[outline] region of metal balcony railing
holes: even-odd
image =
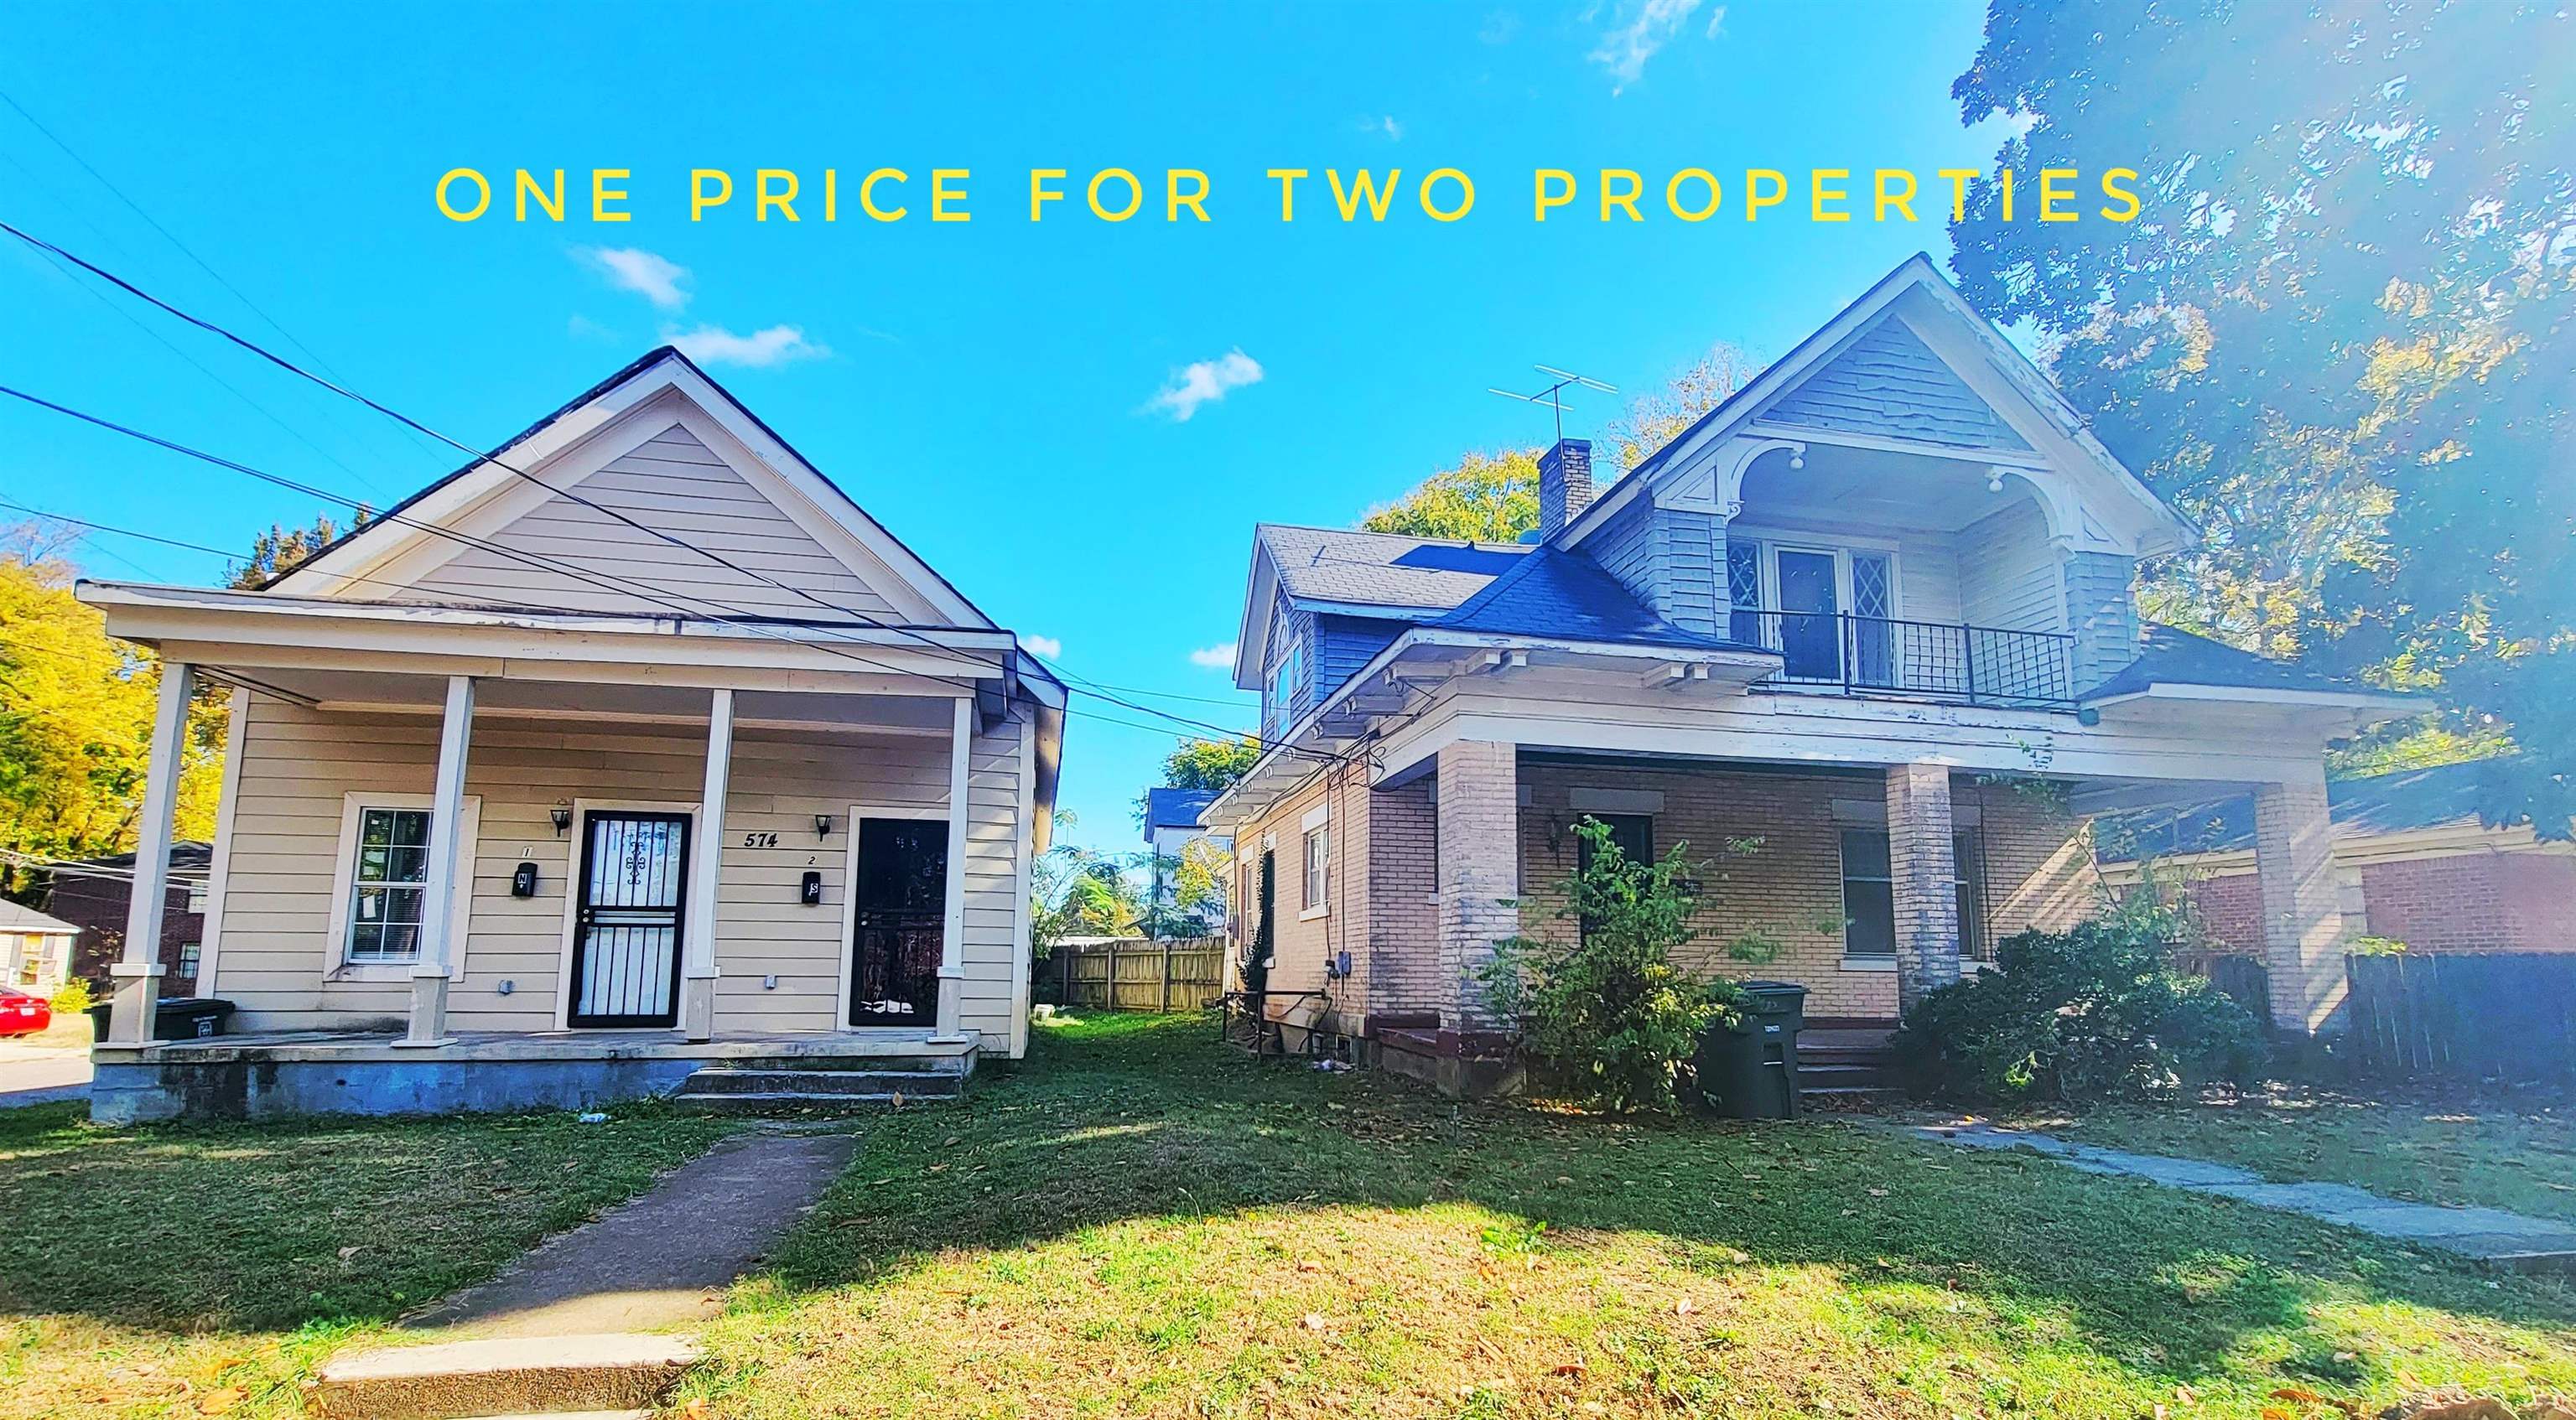
[[[2066,634],[1829,613],[1736,609],[1731,613],[1731,638],[1781,652],[1785,666],[1765,683],[1783,688],[1919,696],[1982,705],[2061,710],[2074,708],[2072,688],[2073,638]]]

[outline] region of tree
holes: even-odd
[[[289,530],[274,522],[269,530],[255,537],[249,556],[231,572],[229,586],[238,589],[255,589],[281,577],[345,534],[363,528],[374,516],[369,506],[359,504],[346,530],[336,525],[329,514],[318,515],[312,525]]]
[[[1063,840],[1076,821],[1073,812],[1060,810],[1055,819],[1058,841],[1038,859],[1032,875],[1031,936],[1033,962],[1046,960],[1057,942],[1072,936],[1123,935],[1133,931],[1144,906],[1121,861]]]
[[[2562,836],[2576,803],[2576,534],[2576,420],[2566,378],[2576,363],[2576,142],[2576,20],[2545,6],[2336,0],[2294,11],[2203,1],[2165,6],[1994,0],[1981,53],[1953,88],[1967,122],[2006,114],[2021,128],[1997,156],[2019,179],[2013,220],[1998,181],[1979,180],[1953,230],[1961,288],[1988,315],[2038,331],[2059,384],[2112,450],[2207,530],[2203,546],[2147,571],[2149,614],[2252,648],[2404,690],[2441,690],[2462,712],[2505,720],[2524,753],[2492,762],[2487,814]],[[2085,183],[2122,166],[2135,170],[2136,220],[2056,222],[2031,221],[2041,171],[2074,168]]]
[[[1164,786],[1169,788],[1223,791],[1239,781],[1261,757],[1261,744],[1250,735],[1237,738],[1184,740],[1164,761]]]
[[[1364,530],[1489,543],[1512,543],[1539,524],[1537,449],[1512,449],[1493,454],[1466,452],[1455,467],[1437,472],[1398,500],[1374,509],[1359,524]],[[1750,362],[1735,347],[1720,344],[1669,377],[1659,389],[1638,397],[1604,429],[1609,472],[1620,473],[1633,468],[1726,398],[1749,376]]]
[[[61,562],[0,555],[0,849],[39,858],[79,858],[128,850],[134,847],[159,684],[158,659],[105,633],[103,616],[70,595],[71,569]],[[219,783],[223,719],[200,708],[189,721],[174,824],[179,837],[210,838]],[[31,885],[25,866],[0,864],[0,883],[17,892]]]

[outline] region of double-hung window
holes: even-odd
[[[1306,659],[1306,646],[1303,636],[1291,640],[1273,667],[1265,723],[1266,730],[1275,737],[1283,733],[1294,716],[1297,697],[1304,683]]]
[[[353,965],[416,961],[424,906],[431,813],[425,809],[362,806],[358,811],[357,846],[348,890],[350,895],[344,958]]]
[[[1322,824],[1308,830],[1303,834],[1303,868],[1301,910],[1314,911],[1328,907],[1330,887],[1330,824]]]
[[[1893,958],[1896,950],[1890,839],[1885,829],[1846,827],[1841,832],[1842,891],[1845,921],[1845,956],[1855,958]],[[1954,866],[1953,882],[1962,955],[1970,960],[1985,958],[1985,928],[1983,920],[1984,864],[1975,832],[1956,832],[1953,836]]]

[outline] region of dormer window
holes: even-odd
[[[1265,726],[1274,737],[1285,729],[1293,716],[1297,692],[1305,680],[1306,648],[1304,638],[1298,637],[1290,640],[1274,665],[1270,684]]]

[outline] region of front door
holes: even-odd
[[[848,1024],[854,1027],[935,1027],[944,937],[948,825],[946,820],[873,818],[859,819],[858,858],[853,892],[854,930]]]
[[[1812,681],[1841,681],[1842,675],[1839,641],[1837,559],[1833,553],[1784,549],[1777,553],[1777,576],[1785,679]]]
[[[684,919],[683,890],[687,879],[690,819],[682,814],[593,810],[585,815],[572,964],[574,995],[566,1020],[573,1027],[668,1027],[676,1024],[679,956]]]

